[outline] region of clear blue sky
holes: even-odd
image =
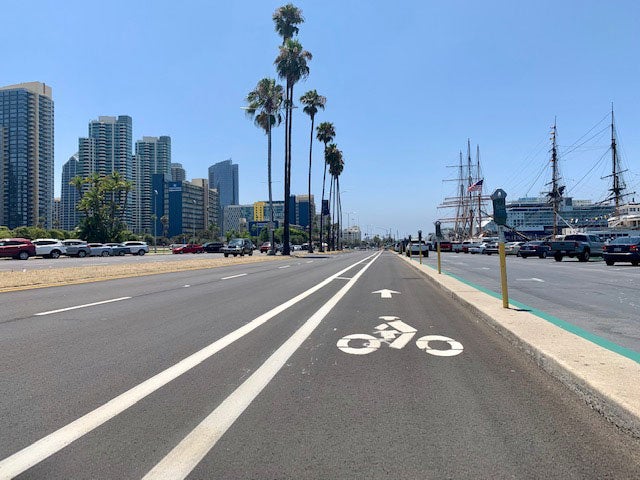
[[[432,232],[435,219],[451,213],[436,209],[444,197],[455,194],[455,171],[459,150],[466,150],[467,137],[480,146],[486,193],[502,187],[511,199],[544,191],[548,176],[549,128],[557,116],[562,175],[573,198],[600,200],[606,195],[607,181],[600,178],[610,172],[607,130],[569,154],[569,147],[598,123],[586,140],[608,123],[600,123],[614,102],[628,185],[640,193],[640,3],[635,0],[610,2],[587,0],[561,1],[402,1],[329,0],[294,2],[305,14],[298,39],[313,55],[310,77],[295,87],[296,98],[312,88],[328,98],[326,109],[316,120],[334,122],[337,132],[336,142],[344,154],[343,212],[351,212],[349,223],[359,222],[365,232],[383,233],[382,228],[405,235],[421,229]],[[207,177],[207,166],[230,157],[240,166],[240,202],[245,203],[266,199],[266,138],[241,111],[245,96],[263,76],[277,76],[273,64],[280,43],[270,16],[285,1],[167,1],[141,2],[122,0],[103,2],[35,0],[27,5],[17,1],[2,2],[0,85],[40,80],[52,86],[55,104],[56,193],[60,190],[61,165],[77,150],[78,137],[86,136],[89,121],[103,115],[131,115],[135,137],[171,135],[174,161],[184,164],[188,178]],[[295,111],[292,193],[306,193],[310,120],[299,109]],[[282,198],[283,128],[274,131],[275,198]],[[320,198],[322,171],[321,143],[314,144],[313,193]]]

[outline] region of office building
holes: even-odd
[[[54,106],[51,87],[39,82],[29,82],[0,88],[0,224],[12,229],[21,226],[41,226],[51,229],[53,220],[54,170]]]
[[[135,233],[152,233],[152,215],[154,215],[154,205],[157,195],[152,187],[152,174],[159,174],[169,175],[171,170],[171,140],[170,136],[150,137],[145,136],[142,140],[135,141],[135,154],[132,161],[133,171],[133,182],[131,203],[132,216],[130,229]]]
[[[173,181],[166,174],[152,174],[152,189],[158,192],[156,208],[158,221],[152,234],[160,236],[170,237],[184,236],[183,241],[196,236],[209,238],[212,230],[218,225],[219,209],[218,194],[216,190],[208,188],[206,179],[196,179],[192,182],[181,182]]]
[[[53,203],[53,211],[52,228],[58,229],[61,228],[61,199],[57,197],[55,197]]]
[[[171,163],[170,170],[171,168],[171,180],[179,182],[186,181],[186,172],[181,163]]]
[[[253,215],[254,209],[253,203],[248,205],[228,205],[223,208],[223,219],[224,231],[225,233],[229,231],[241,232],[247,230],[249,223],[254,221]]]
[[[293,224],[308,228],[310,221],[315,220],[316,212],[315,204],[313,195],[297,195],[293,197],[293,201],[289,210],[293,213],[290,216],[290,222]],[[309,217],[309,205],[311,205],[311,217]]]
[[[79,213],[76,208],[80,195],[76,187],[70,184],[71,180],[75,177],[80,174],[78,155],[76,152],[63,166],[62,171],[61,198],[60,227],[65,230],[72,230],[79,224]]]
[[[215,164],[209,167],[208,172],[209,185],[218,191],[219,195],[221,212],[226,206],[239,204],[239,172],[237,164],[232,164],[232,160],[230,159]],[[228,230],[223,220],[223,231]]]

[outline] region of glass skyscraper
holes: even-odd
[[[76,152],[62,167],[62,174],[61,197],[60,228],[67,230],[73,230],[78,224],[79,218],[76,206],[80,198],[79,193],[75,186],[70,185],[71,180],[75,177],[80,174],[78,155]]]
[[[232,164],[232,160],[230,159],[211,165],[208,170],[209,184],[211,188],[217,189],[219,195],[220,211],[223,212],[226,206],[239,204],[239,172],[237,164]],[[228,230],[223,219],[222,232]]]
[[[131,228],[134,233],[152,233],[153,225],[151,216],[156,214],[155,210],[160,210],[156,203],[159,199],[152,186],[152,174],[159,174],[169,175],[171,171],[171,140],[170,136],[150,137],[145,137],[141,140],[137,140],[135,146],[135,154],[133,162],[133,184],[132,206],[133,214]]]
[[[0,225],[4,225],[11,229],[21,226],[42,226],[51,229],[53,220],[54,168],[54,106],[51,87],[39,82],[30,82],[0,88]]]

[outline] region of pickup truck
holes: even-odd
[[[603,256],[603,243],[599,237],[595,235],[585,234],[570,234],[565,236],[562,241],[552,241],[550,251],[556,261],[560,262],[566,256],[572,258],[577,257],[580,262],[587,262],[591,256]]]

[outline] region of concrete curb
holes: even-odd
[[[508,309],[502,308],[502,299],[497,299],[445,274],[439,274],[432,267],[422,265],[400,254],[399,257],[421,272],[436,286],[449,293],[452,298],[495,329],[499,333],[535,360],[538,365],[578,395],[591,407],[617,426],[640,439],[640,364],[628,358],[606,349],[561,328],[536,315],[512,306]]]

